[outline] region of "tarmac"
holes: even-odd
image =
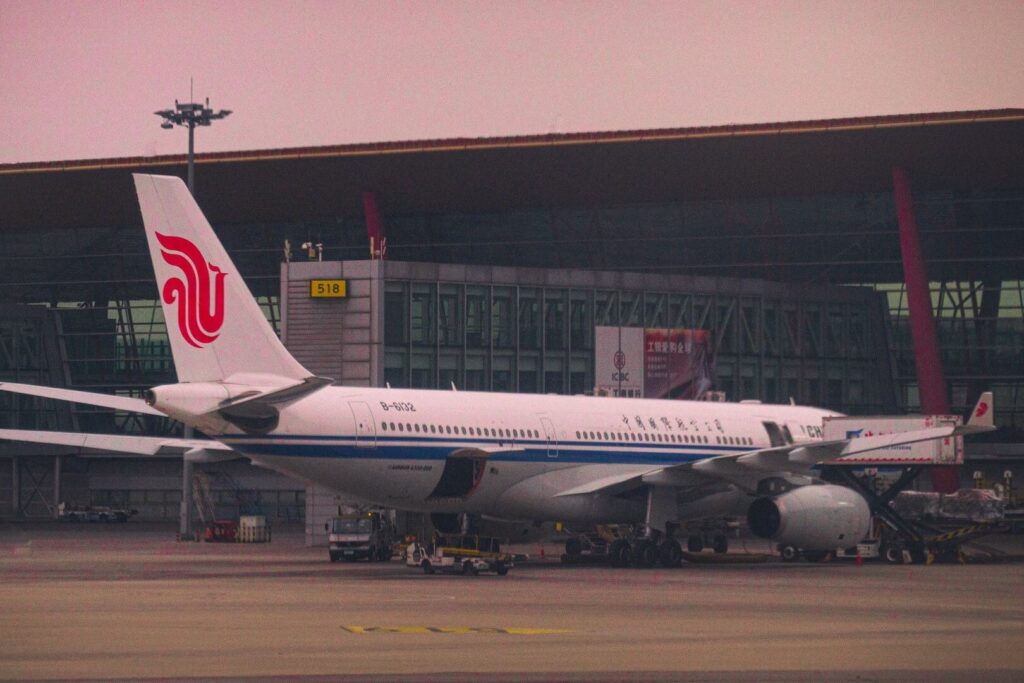
[[[526,681],[614,681],[1023,680],[1024,668],[1024,563],[885,566],[874,562],[688,564],[678,569],[614,569],[603,566],[564,566],[551,557],[515,567],[506,577],[426,575],[395,560],[389,563],[329,563],[325,548],[305,548],[301,529],[277,534],[265,545],[176,543],[173,527],[132,522],[125,524],[0,524],[0,680],[107,680],[120,678],[173,680]]]

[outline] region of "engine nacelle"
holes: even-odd
[[[866,500],[852,489],[834,485],[811,485],[798,488],[773,498],[765,497],[754,501],[747,513],[749,527],[756,536],[811,551],[823,551],[854,546],[864,538],[870,530],[871,514]]]

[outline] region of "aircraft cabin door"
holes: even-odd
[[[353,415],[356,428],[356,447],[373,448],[376,444],[376,435],[375,422],[372,414],[367,404],[363,402],[348,402]]]
[[[555,429],[550,419],[546,417],[541,417],[540,419],[547,442],[547,453],[549,458],[558,458],[558,444]]]

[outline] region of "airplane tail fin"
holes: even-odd
[[[288,380],[301,380],[311,375],[283,346],[184,183],[177,177],[133,174],[179,382],[220,381],[239,374],[271,375]]]

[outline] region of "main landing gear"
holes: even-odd
[[[672,536],[662,534],[660,539],[640,538],[631,543],[625,539],[617,539],[610,544],[608,556],[611,567],[622,567],[651,568],[657,566],[668,567],[672,568],[681,566],[683,554],[679,542]]]
[[[625,538],[617,538],[609,544],[608,555],[612,567],[622,567],[651,568],[657,565],[664,567],[678,567],[682,564],[683,552],[680,543],[674,536],[676,525],[671,521],[676,517],[677,509],[675,490],[670,487],[650,486],[648,490],[647,510],[642,535],[630,541]]]

